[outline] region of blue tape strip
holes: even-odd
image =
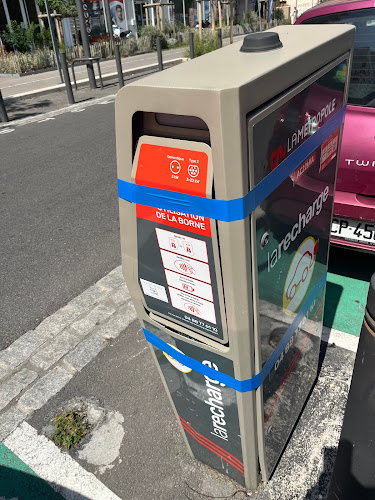
[[[208,377],[234,389],[239,392],[248,392],[257,389],[268,375],[290,339],[296,330],[320,292],[326,282],[327,274],[326,272],[316,285],[296,316],[272,354],[263,367],[260,373],[249,379],[241,381],[211,368],[178,351],[168,344],[143,327],[143,330],[147,341],[173,358],[182,364]]]
[[[229,200],[211,199],[160,189],[135,184],[118,179],[118,194],[120,198],[133,203],[196,215],[227,222],[244,219],[250,215],[259,204],[263,201],[306,159],[343,123],[345,116],[345,107],[343,107],[319,129],[276,168],[242,198]]]

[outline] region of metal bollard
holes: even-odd
[[[119,88],[122,88],[124,85],[121,57],[120,53],[119,44],[115,42],[114,45],[114,51],[116,62],[118,77]]]
[[[218,41],[218,48],[222,48],[222,29],[220,28],[219,27],[217,31]]]
[[[5,104],[3,100],[1,90],[0,91],[0,116],[1,122],[8,122],[9,120],[5,106]]]
[[[193,59],[194,57],[194,34],[195,33],[191,32],[189,34],[189,39],[190,55],[190,59]]]
[[[353,373],[335,464],[327,500],[373,499],[375,490],[375,428],[374,424],[375,414],[375,372],[374,368],[375,350],[375,273],[371,279],[366,308]]]
[[[74,104],[75,102],[71,84],[70,77],[68,69],[66,57],[66,53],[64,51],[60,51],[60,59],[64,80],[66,90],[69,104]]]
[[[163,69],[163,60],[161,42],[161,38],[159,37],[156,38],[157,53],[158,59],[158,63],[159,71],[162,71]]]

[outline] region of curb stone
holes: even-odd
[[[106,347],[108,340],[118,337],[136,318],[136,313],[119,266],[72,300],[66,305],[45,319],[33,330],[27,332],[0,353],[0,440],[3,441],[20,423],[46,404],[54,396],[78,373]]]

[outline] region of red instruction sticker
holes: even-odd
[[[315,164],[316,160],[316,152],[312,152],[314,153],[304,161],[291,175],[292,181],[296,182]]]
[[[208,158],[207,154],[203,152],[167,147],[158,145],[142,144],[140,150],[135,180],[136,184],[161,189],[203,197],[206,197],[206,193]],[[137,217],[204,235],[211,236],[210,223],[208,218],[190,214],[140,205],[137,205]]]
[[[334,159],[337,153],[340,129],[338,129],[322,143],[321,148],[320,168],[320,172]]]

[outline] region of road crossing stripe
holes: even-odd
[[[87,471],[80,465],[69,455],[63,452],[50,440],[46,436],[38,434],[37,430],[26,422],[24,422],[5,439],[4,444],[9,449],[37,474],[40,478],[44,480],[58,493],[67,500],[74,500],[81,498],[107,500],[122,500],[109,489],[91,473]]]

